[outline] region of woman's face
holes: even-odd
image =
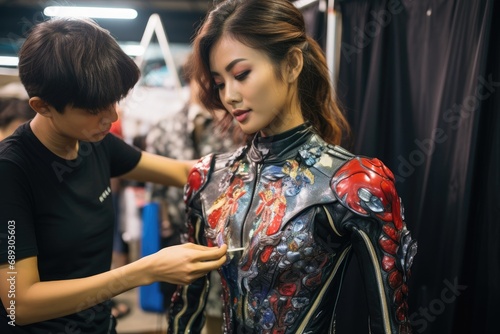
[[[279,69],[283,75],[283,80],[277,77],[273,64],[267,55],[259,50],[253,49],[230,37],[222,37],[213,47],[210,54],[210,67],[215,85],[219,92],[219,96],[225,108],[235,119],[246,134],[252,134],[260,131],[262,135],[267,136],[276,135],[303,123],[300,107],[298,100],[296,85],[287,79],[286,71],[287,67],[285,63]]]

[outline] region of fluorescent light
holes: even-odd
[[[142,46],[133,44],[127,44],[123,45],[120,45],[123,51],[128,55],[132,57],[141,56],[144,54],[144,50]],[[19,61],[18,57],[14,56],[0,56],[0,66],[10,66],[17,67]]]
[[[18,57],[12,56],[0,56],[0,66],[17,66],[18,64]]]
[[[49,6],[44,9],[44,14],[48,16],[69,17],[86,17],[97,18],[120,19],[135,19],[137,16],[137,11],[133,9],[127,8],[115,8],[93,7],[86,7],[64,6]]]
[[[314,3],[318,2],[318,0],[298,0],[294,2],[294,5],[299,9],[305,8],[306,7]]]

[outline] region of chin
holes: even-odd
[[[246,135],[252,135],[260,131],[261,129],[260,127],[256,127],[247,125],[244,125],[240,124],[240,128],[242,132]]]
[[[95,134],[97,135],[88,136],[84,138],[80,139],[81,140],[89,142],[94,143],[102,141],[105,137],[107,135],[101,134]]]

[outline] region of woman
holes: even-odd
[[[187,284],[222,265],[226,261],[225,246],[220,249],[188,244],[167,248],[114,270],[110,270],[112,250],[114,215],[110,184],[111,177],[154,182],[180,187],[185,184],[192,165],[189,161],[178,161],[139,151],[110,133],[111,124],[117,120],[117,103],[133,88],[139,77],[139,69],[123,51],[109,33],[92,21],[80,19],[54,19],[35,25],[19,52],[19,72],[21,80],[29,95],[29,104],[37,116],[19,127],[12,135],[0,142],[0,300],[0,333],[79,333],[102,334],[115,333],[115,320],[111,315],[110,298],[135,287],[161,281],[177,284]]]
[[[347,130],[347,124],[334,100],[325,59],[317,43],[306,36],[302,14],[286,0],[230,0],[221,3],[211,11],[194,41],[196,72],[203,87],[201,99],[209,110],[227,109],[226,125],[234,120],[244,134],[253,137],[249,143],[231,154],[209,155],[201,159],[191,171],[185,193],[188,209],[189,241],[210,246],[228,245],[228,261],[219,271],[222,279],[225,318],[224,333],[334,333],[336,300],[340,292],[343,275],[351,254],[356,253],[362,266],[370,315],[369,324],[372,333],[409,333],[411,329],[407,315],[407,278],[416,248],[403,220],[400,200],[395,190],[393,174],[378,160],[355,156],[337,145]],[[199,333],[203,323],[203,302],[207,290],[206,277],[178,290],[170,317],[169,331],[175,333]]]

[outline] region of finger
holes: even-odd
[[[197,266],[196,275],[202,276],[209,272],[217,269],[221,267],[226,261],[226,256],[224,256],[219,259],[211,261],[207,261],[198,263]]]
[[[220,247],[215,246],[213,247],[209,247],[201,245],[191,243],[187,243],[180,246],[183,248],[187,248],[196,254],[195,258],[199,260],[211,260],[219,258],[227,252],[227,246],[223,245]]]
[[[198,259],[201,261],[208,261],[219,260],[220,258],[225,256],[227,252],[227,246],[223,245],[221,248],[213,247],[208,248],[202,251],[198,254]]]
[[[218,246],[214,246],[210,247],[192,243],[187,243],[182,245],[184,247],[190,248],[191,249],[205,251],[217,249],[224,248],[224,247],[227,248],[227,244],[226,246],[225,244],[219,247]]]
[[[193,243],[185,243],[180,245],[181,247],[186,248],[197,250],[203,250],[207,248],[209,248],[208,247],[201,245]]]

